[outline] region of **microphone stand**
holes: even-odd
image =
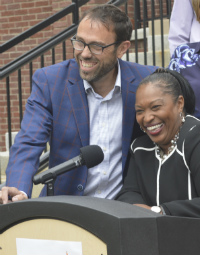
[[[73,169],[83,165],[85,165],[89,168],[93,167],[102,162],[104,157],[104,155],[102,149],[97,145],[90,145],[82,148],[80,148],[81,153],[80,155],[75,157],[68,161],[60,164],[37,175],[33,177],[33,184],[37,184],[41,183],[46,185],[47,187],[47,196],[54,196],[54,184],[57,177],[57,176],[69,171],[73,170]]]
[[[33,180],[34,184],[38,184],[41,183],[46,185],[47,187],[47,196],[54,196],[54,184],[57,177],[57,176],[61,174],[72,170],[77,167],[83,165],[82,158],[79,156],[76,157],[68,161],[68,165],[67,166],[65,162],[61,164],[56,166],[53,168],[46,171],[47,175],[44,179],[45,180],[40,180],[42,179],[38,178],[41,174],[34,176]],[[72,167],[73,165],[73,169]],[[53,170],[54,168],[54,172]]]
[[[55,178],[51,179],[50,179],[44,182],[45,185],[46,183],[47,187],[47,196],[54,196],[54,188]]]

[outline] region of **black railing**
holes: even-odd
[[[53,37],[44,42],[38,46],[12,61],[0,69],[0,79],[5,78],[6,83],[7,103],[8,134],[9,146],[12,146],[12,126],[11,107],[10,84],[10,75],[17,70],[18,81],[19,117],[20,124],[23,116],[22,81],[22,74],[21,69],[25,64],[29,64],[30,90],[31,92],[33,69],[33,59],[40,57],[40,65],[42,68],[45,64],[44,56],[45,52],[51,50],[51,64],[55,64],[56,60],[56,46],[60,44],[62,45],[62,59],[66,60],[66,40],[75,35],[79,19],[79,8],[89,2],[89,0],[72,0],[72,3],[67,7],[31,28],[23,33],[0,46],[0,52],[2,53],[8,50],[12,47],[20,43],[26,39],[59,20],[67,15],[72,15],[72,24],[67,28]],[[146,0],[112,0],[107,3],[113,4],[118,6],[123,5],[126,12],[130,16],[128,8],[131,4],[134,8],[133,18],[134,22],[134,32],[135,38],[134,40],[135,62],[139,62],[138,55],[138,29],[143,29],[143,42],[144,48],[143,52],[144,56],[144,64],[149,64],[147,60],[147,54],[146,29],[148,26],[148,22],[151,21],[152,25],[152,57],[153,65],[156,65],[156,59],[155,55],[156,51],[154,30],[155,32],[154,23],[155,19],[159,19],[161,24],[161,42],[162,62],[162,66],[164,66],[165,59],[164,58],[163,25],[163,18],[169,18],[171,13],[171,0],[159,0],[159,15],[155,15],[155,0],[148,1]],[[147,3],[151,2],[151,15],[148,14]],[[130,56],[128,51],[125,58],[129,61]],[[163,13],[163,3],[166,6],[165,13]]]
[[[61,32],[55,36],[46,41],[37,47],[24,54],[13,61],[9,63],[2,68],[0,68],[0,79],[1,79],[7,76],[11,73],[20,68],[25,64],[28,63],[37,57],[42,55],[48,50],[54,47],[58,44],[65,40],[70,36],[71,36],[75,33],[79,19],[79,8],[90,1],[88,0],[72,0],[71,4],[59,12],[55,14],[26,31],[18,36],[17,36],[0,46],[0,54],[8,50],[12,47],[37,33],[55,22],[59,20],[67,15],[72,14],[73,16],[73,24],[65,30]]]
[[[39,56],[41,59],[41,67],[45,66],[44,65],[44,61],[43,54],[50,49],[52,49],[52,64],[56,63],[55,62],[55,52],[54,47],[60,43],[62,43],[63,51],[63,61],[66,57],[65,40],[74,34],[76,30],[79,19],[79,8],[90,1],[88,0],[72,0],[71,4],[59,12],[55,14],[19,35],[0,46],[0,54],[8,50],[26,39],[59,20],[67,15],[72,14],[72,25],[63,31],[26,53],[12,61],[0,69],[0,79],[6,78],[7,103],[8,132],[9,148],[12,144],[12,140],[11,133],[12,133],[11,126],[11,112],[10,107],[11,103],[10,96],[10,82],[9,75],[18,69],[18,77],[19,109],[19,113],[20,117],[19,122],[21,122],[23,115],[22,103],[21,80],[21,67],[28,63],[29,63],[30,81],[30,88],[31,90],[32,76],[33,72],[32,61]]]
[[[170,19],[171,12],[171,8],[173,1],[174,0],[159,0],[159,15],[155,15],[155,0],[150,0],[151,7],[149,10],[150,15],[148,13],[147,4],[147,0],[136,0],[134,1],[134,5],[135,37],[135,62],[139,63],[138,62],[138,38],[137,33],[138,29],[143,28],[143,38],[147,38],[146,33],[146,29],[148,26],[148,22],[151,21],[152,23],[152,57],[153,61],[152,64],[156,66],[156,59],[155,55],[156,51],[155,42],[155,28],[154,24],[155,20],[160,20],[161,24],[161,30],[160,32],[161,36],[161,40],[162,66],[164,66],[165,60],[164,54],[163,27],[163,19],[165,18]],[[144,64],[147,65],[147,42],[148,41],[144,40]],[[163,4],[165,4],[166,8],[166,12],[164,14],[163,11]],[[141,14],[143,14],[143,18],[142,16]]]

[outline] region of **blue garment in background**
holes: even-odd
[[[192,87],[194,91],[196,100],[195,111],[194,115],[199,119],[200,119],[200,42],[199,42],[194,43],[180,44],[175,50],[173,54],[168,68],[175,71],[179,72],[181,74],[188,80]]]

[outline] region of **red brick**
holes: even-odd
[[[3,35],[2,38],[3,41],[5,42],[13,38],[13,35]]]
[[[14,0],[1,0],[1,5],[6,4],[8,5],[9,4],[14,2]]]
[[[19,34],[23,31],[22,30],[21,28],[13,28],[12,30],[11,28],[9,32],[12,34]]]
[[[2,121],[1,124],[7,124],[7,111],[3,111],[5,112],[5,117],[2,117],[1,120]],[[2,131],[1,128],[0,130]]]
[[[42,8],[32,8],[27,11],[31,14],[34,13],[34,14],[41,13],[42,12]]]
[[[26,9],[27,7],[27,9],[32,8],[36,5],[35,4],[34,2],[29,2],[27,3],[22,3],[21,6],[22,9]]]
[[[59,9],[61,9],[66,7],[70,5],[71,3],[71,1],[66,1],[59,3],[58,8]]]
[[[7,10],[6,6],[0,5],[0,12],[5,11]]]
[[[33,21],[29,21],[29,26],[31,27],[37,24],[39,22],[35,20]]]
[[[13,116],[16,117],[20,116],[19,115],[19,107],[16,107],[16,104],[10,108]],[[17,115],[17,113],[18,113],[18,114]]]
[[[22,19],[22,17],[20,16],[14,16],[9,18],[9,22],[20,22]],[[18,24],[19,24],[20,23],[18,23]]]
[[[17,109],[16,108],[14,113],[13,111],[13,117],[15,118],[19,118],[20,114],[19,115],[19,110]]]
[[[9,22],[3,22],[1,28],[2,26],[2,29],[8,29],[13,27],[13,23]],[[0,22],[1,22],[1,21],[0,20]],[[7,30],[7,31],[8,31],[9,30]]]
[[[47,1],[38,1],[40,2],[36,2],[35,4],[37,7],[40,6],[48,6],[49,4],[49,2]]]
[[[37,19],[39,20],[43,20],[51,16],[49,13],[40,13],[42,14],[37,14]]]
[[[14,123],[19,123],[20,119],[19,121],[19,118],[15,117],[12,117],[12,126],[14,129]]]
[[[27,15],[23,16],[23,20],[28,20],[26,21],[31,20],[36,20],[36,15],[32,15],[34,14],[30,15]],[[37,22],[36,21],[36,23],[37,23]]]
[[[14,52],[10,54],[10,56],[12,59],[19,58],[17,57],[21,56],[21,54],[17,52]]]
[[[5,17],[12,16],[14,15],[14,12],[12,11],[4,11],[0,14],[3,16],[7,16]]]
[[[16,16],[21,15],[19,16],[24,15],[26,15],[24,16],[28,15],[28,10],[26,9],[21,9],[23,10],[19,10],[15,11],[15,14]]]
[[[29,0],[14,0],[15,3],[20,3],[29,2]]]
[[[4,113],[0,112],[0,117],[2,118],[6,118],[7,117],[7,113]]]
[[[43,7],[42,10],[44,12],[52,12],[52,6],[48,6],[50,7]]]
[[[30,39],[25,41],[24,40],[24,45],[30,45],[28,46],[33,45],[31,46],[36,45],[36,40],[34,39]]]
[[[9,22],[9,18],[7,17],[1,17],[0,15],[0,21],[1,27],[2,27],[4,23]],[[0,11],[0,13],[1,13],[1,12]]]
[[[9,10],[13,10],[20,9],[20,4],[11,4],[7,6],[8,11]]]

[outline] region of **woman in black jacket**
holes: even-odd
[[[175,71],[164,69],[158,69],[157,71],[144,79],[140,84],[136,93],[136,103],[135,105],[137,121],[146,135],[134,140],[131,146],[131,155],[123,187],[116,199],[122,201],[146,208],[158,213],[177,216],[196,217],[200,217],[200,121],[192,116],[195,108],[195,98],[194,93],[186,79]]]

